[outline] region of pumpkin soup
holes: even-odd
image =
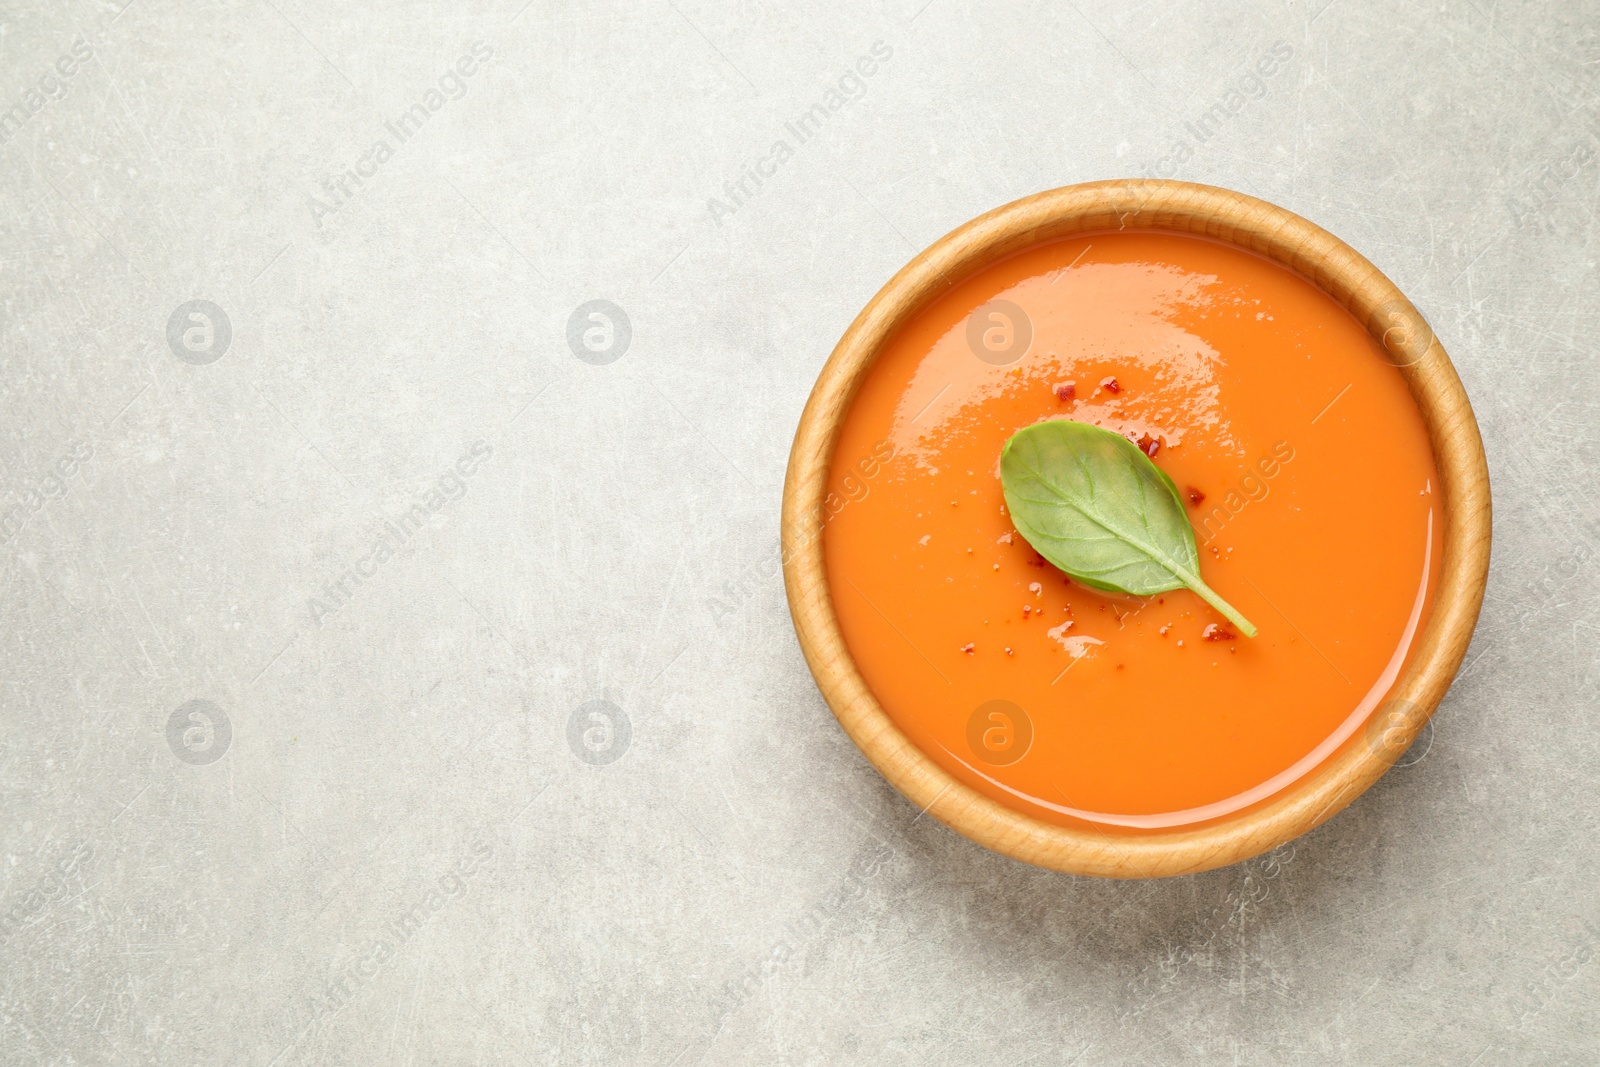
[[[968,786],[1034,817],[1072,826],[1088,822],[1132,833],[1204,823],[1266,801],[1350,741],[1395,683],[1425,617],[1442,556],[1438,481],[1424,424],[1398,371],[1360,323],[1302,277],[1239,248],[1185,234],[1146,231],[1092,234],[1029,249],[962,282],[914,316],[886,345],[853,400],[832,460],[824,550],[830,595],[851,656],[882,707],[918,747]],[[1001,449],[1023,428],[1063,418],[1118,433],[1152,461],[1192,528],[1200,572],[1183,588],[1134,597],[1067,576],[1028,543],[1040,530],[1008,512],[1001,479]]]

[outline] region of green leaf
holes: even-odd
[[[1195,537],[1175,483],[1142,451],[1121,435],[1089,424],[1065,420],[1051,420],[1020,429],[1004,445],[1001,456],[1001,480],[1007,507],[1015,527],[1035,550],[1072,578],[1097,589],[1147,596],[1188,587],[1251,638],[1258,630],[1201,580]]]

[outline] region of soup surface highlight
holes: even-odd
[[[978,273],[917,314],[886,346],[852,403],[831,464],[824,549],[829,588],[846,644],[879,703],[918,747],[968,786],[1037,818],[1070,825],[1092,822],[1128,833],[1191,825],[1260,804],[1351,742],[1394,684],[1425,618],[1441,561],[1442,518],[1436,470],[1423,421],[1399,372],[1361,324],[1303,278],[1252,253],[1201,237],[1149,231],[1093,234],[1031,249]],[[1144,599],[1100,592],[1070,580],[1030,548],[1005,512],[997,461],[1006,439],[1022,426],[1059,417],[1094,423],[1135,440],[1178,485],[1197,535],[1203,579],[1260,630],[1249,640],[1188,589]]]

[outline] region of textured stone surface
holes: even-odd
[[[1600,568],[1596,146],[1600,11],[1594,4],[1334,3],[731,5],[675,0],[575,10],[543,0],[354,6],[294,0],[10,2],[0,12],[0,178],[0,665],[0,1061],[9,1064],[704,1064],[1595,1063],[1600,982],[1597,699]],[[1256,193],[1325,225],[1378,262],[1428,314],[1466,379],[1487,439],[1496,503],[1494,567],[1479,633],[1422,757],[1279,855],[1196,877],[1124,885],[1052,875],[988,854],[918,814],[866,765],[829,716],[798,653],[775,570],[778,500],[790,435],[817,369],[854,313],[910,254],[973,215],[1040,188],[1150,170]],[[852,100],[801,145],[784,127],[842,84]],[[1204,142],[1187,130],[1233,87],[1246,99]],[[595,299],[623,309],[632,336],[580,316],[574,310]],[[771,173],[741,205],[723,189],[756,165]],[[1291,55],[1270,78],[1246,79],[1279,41]],[[889,57],[847,79],[878,41]]]

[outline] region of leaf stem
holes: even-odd
[[[1196,575],[1182,572],[1181,576],[1188,587],[1240,629],[1246,637],[1255,638],[1259,630],[1254,626]]]

